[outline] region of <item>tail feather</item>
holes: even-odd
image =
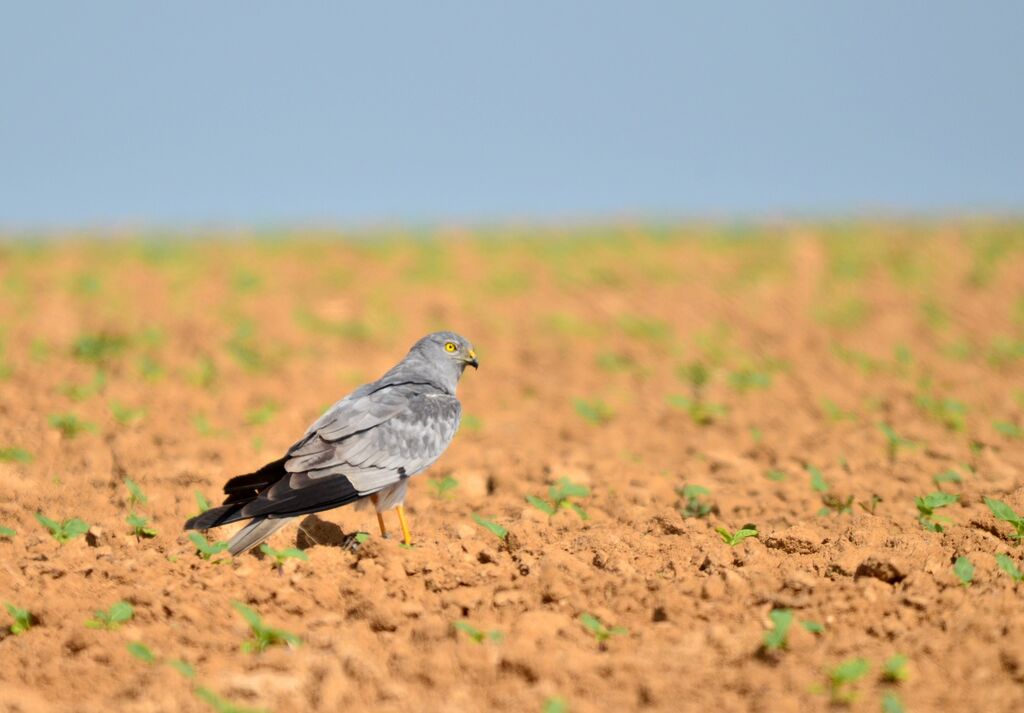
[[[296,518],[272,518],[258,517],[251,521],[230,539],[228,549],[232,556],[237,556],[260,544],[278,530]]]
[[[205,530],[209,529],[233,522],[244,517],[239,513],[245,503],[237,503],[211,508],[200,514],[187,520],[184,527],[185,530]]]

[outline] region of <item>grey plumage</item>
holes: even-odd
[[[376,495],[378,512],[403,503],[409,478],[431,466],[444,452],[458,428],[462,409],[455,395],[457,383],[466,366],[477,366],[476,355],[469,341],[451,332],[438,332],[423,337],[411,349],[405,358],[379,379],[361,387],[329,408],[282,457],[253,473],[232,478],[224,487],[227,497],[222,505],[187,521],[184,529],[206,529],[245,519],[253,520],[229,541],[231,554],[239,554],[253,547],[295,517],[352,503],[363,504],[369,496]]]

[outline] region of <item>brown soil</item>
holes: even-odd
[[[998,568],[994,555],[1005,552],[1021,567],[1021,548],[982,502],[994,496],[1024,513],[1024,440],[1012,430],[1024,424],[1024,242],[1013,226],[977,225],[942,228],[860,226],[728,236],[623,230],[581,236],[445,235],[440,243],[388,238],[366,244],[315,236],[185,243],[73,242],[0,248],[2,355],[0,446],[25,449],[33,461],[0,463],[0,524],[18,532],[0,540],[0,600],[28,608],[37,624],[18,636],[0,609],[0,711],[209,711],[195,690],[201,686],[240,706],[278,711],[540,711],[558,697],[574,712],[609,710],[782,712],[827,709],[826,672],[847,659],[865,658],[871,670],[852,686],[851,710],[878,711],[884,696],[895,693],[907,711],[1010,711],[1024,706],[1023,588]],[[468,421],[433,471],[414,479],[407,505],[416,546],[379,538],[372,514],[346,509],[319,514],[274,536],[273,547],[304,546],[309,561],[289,560],[279,575],[267,559],[249,555],[219,565],[201,560],[181,530],[200,490],[213,501],[223,480],[277,457],[328,404],[393,364],[419,335],[444,326],[473,339],[483,362],[459,386]],[[591,488],[585,522],[569,509],[549,517],[525,502],[563,476]],[[942,533],[920,525],[914,498],[937,490],[932,477],[950,468],[963,478],[940,486],[959,495]],[[237,599],[303,642],[246,653],[247,625],[231,605]],[[157,537],[138,540],[128,532],[126,476],[139,482],[150,501],[134,509],[149,518]],[[34,512],[90,522],[90,533],[60,547],[34,519]],[[115,632],[85,628],[86,619],[120,599],[132,603],[136,617]],[[711,422],[702,424],[683,408],[692,391],[683,368],[697,360],[709,370],[701,395]],[[785,651],[762,650],[772,608],[788,608],[796,616]],[[684,519],[678,489],[687,483],[708,487],[709,515]],[[83,334],[129,338],[94,363],[75,344]],[[833,502],[852,500],[850,511],[823,515],[807,466],[820,468]],[[70,412],[96,426],[71,439],[48,424],[48,415]],[[628,631],[600,644],[579,620],[583,612]],[[756,523],[761,534],[730,548],[715,531]],[[906,681],[883,681],[883,663],[896,653],[908,656]],[[593,424],[574,408],[575,399],[601,402],[611,415]],[[458,620],[505,636],[478,644],[452,625]],[[472,520],[473,512],[492,518],[511,532],[505,543]],[[964,588],[951,567],[960,555],[974,563],[974,583]],[[145,410],[144,417],[121,425],[111,416],[111,403]],[[449,474],[459,482],[448,498],[437,498],[428,480]],[[881,421],[912,442],[889,456]],[[126,649],[133,640],[146,644],[159,662],[144,664]],[[176,658],[195,666],[192,680],[165,663]],[[373,536],[357,547],[349,536],[361,529]]]

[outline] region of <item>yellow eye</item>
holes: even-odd
[[[445,346],[446,351],[451,353],[456,351],[457,349],[457,345],[453,342],[447,342],[446,341]]]

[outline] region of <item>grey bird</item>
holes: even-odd
[[[409,478],[431,466],[448,447],[460,424],[461,406],[455,395],[458,382],[466,366],[479,367],[472,343],[454,332],[436,332],[417,340],[404,359],[376,381],[362,386],[330,407],[283,456],[252,473],[233,477],[223,486],[227,497],[222,504],[186,521],[185,530],[204,530],[243,520],[252,520],[228,541],[231,555],[244,553],[299,516],[352,504],[375,507],[382,535],[387,535],[382,512],[396,507],[405,545],[412,542],[403,507]]]

